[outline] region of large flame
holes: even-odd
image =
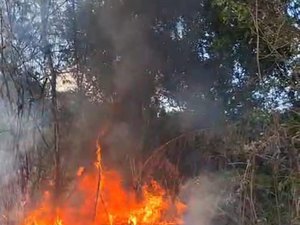
[[[110,170],[103,170],[100,145],[98,145],[96,156],[95,169],[92,173],[84,174],[84,168],[79,168],[77,172],[78,179],[78,183],[74,192],[60,207],[54,207],[51,203],[51,194],[46,192],[40,205],[30,212],[28,214],[21,225],[114,225],[143,225],[166,224],[180,224],[181,218],[185,208],[184,204],[178,201],[171,201],[166,192],[157,182],[153,180],[149,184],[142,187],[141,197],[137,198],[135,190],[127,190],[123,187],[121,175],[118,172]]]

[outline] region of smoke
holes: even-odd
[[[112,161],[108,165],[125,163],[125,157],[133,158],[139,157],[142,151],[157,147],[163,138],[157,137],[153,138],[149,137],[154,131],[156,127],[160,127],[157,122],[160,118],[155,118],[155,113],[159,114],[156,103],[167,107],[165,103],[159,102],[153,103],[157,93],[161,93],[163,88],[159,80],[166,75],[162,74],[165,69],[163,54],[159,50],[153,38],[155,23],[151,13],[141,12],[138,6],[134,9],[135,5],[127,1],[111,0],[107,1],[100,1],[95,4],[89,1],[83,1],[78,8],[80,10],[78,23],[79,27],[86,36],[83,40],[91,44],[92,51],[83,54],[88,54],[88,61],[85,66],[89,69],[85,75],[91,80],[95,80],[91,86],[96,85],[103,96],[104,102],[113,106],[107,110],[109,124],[107,135],[100,140],[105,146],[103,152],[105,156],[109,155]],[[180,112],[178,118],[171,116],[171,123],[178,124],[180,131],[184,132],[210,126],[219,123],[221,107],[215,101],[199,103],[199,97],[197,97],[193,105],[194,109],[187,112]],[[82,107],[78,110],[88,111],[88,117],[93,116],[93,111]],[[191,97],[197,90],[192,91],[184,94]],[[200,76],[202,72],[207,73],[206,71],[198,71]],[[148,140],[154,143],[145,144]],[[100,129],[104,126],[99,124]],[[164,35],[168,35],[167,30]],[[183,96],[183,92],[178,94]],[[106,158],[105,162],[110,161]],[[166,77],[171,75],[167,73]],[[186,95],[183,100],[187,99]]]
[[[228,183],[221,178],[214,175],[202,175],[190,180],[184,184],[181,188],[180,194],[180,198],[186,203],[187,207],[187,211],[185,214],[183,219],[184,225],[210,225],[217,224],[219,225],[224,223],[218,221],[216,224],[216,218],[218,218],[220,211],[220,207],[226,198],[225,197],[228,192]]]
[[[110,140],[118,140],[114,145],[113,151],[117,152],[116,156],[122,151],[134,156],[139,153],[134,151],[142,144],[143,126],[145,122],[139,112],[142,107],[147,107],[151,104],[148,100],[156,94],[157,88],[155,82],[157,75],[150,73],[161,73],[160,70],[164,70],[163,59],[159,56],[163,55],[152,47],[151,27],[155,26],[147,14],[137,14],[134,9],[127,10],[133,6],[127,5],[126,1],[119,1],[111,0],[104,2],[99,13],[99,20],[100,28],[107,36],[112,43],[114,49],[115,59],[113,66],[113,83],[114,89],[117,94],[117,101],[121,101],[120,111],[119,116],[123,121],[119,124],[115,120]],[[196,86],[193,84],[182,93],[178,93],[181,100],[188,101],[191,109],[184,112],[179,113],[178,122],[181,130],[185,131],[210,127],[217,124],[220,129],[220,123],[223,119],[222,114],[224,108],[221,103],[215,100],[200,100],[199,94],[208,90],[210,86],[209,82],[201,83],[203,87],[199,87],[200,83],[195,81]],[[198,77],[205,75],[211,77],[212,72],[202,69],[193,73],[199,73]],[[120,132],[126,127],[125,135],[129,138],[115,138],[115,134]],[[123,149],[115,148],[119,146]],[[158,72],[155,69],[160,68]],[[147,71],[153,68],[153,71]],[[164,108],[166,106],[161,102]],[[124,156],[121,156],[122,161]]]
[[[34,143],[34,138],[33,134],[34,130],[34,125],[38,122],[37,118],[26,118],[19,116],[11,110],[10,105],[7,101],[1,100],[0,103],[0,175],[0,214],[6,216],[0,219],[0,224],[3,218],[5,221],[14,220],[21,218],[20,213],[22,213],[22,204],[26,201],[26,197],[22,191],[22,179],[24,178],[20,169],[22,161],[20,157],[25,154],[27,154],[32,150]]]
[[[121,95],[127,95],[134,88],[139,91],[139,87],[136,85],[143,81],[144,77],[146,77],[146,70],[154,56],[148,46],[143,25],[147,21],[139,15],[129,15],[122,13],[122,7],[126,7],[124,4],[117,1],[108,1],[104,6],[101,11],[99,20],[104,32],[106,32],[112,42],[116,56],[114,67],[115,78],[114,83],[116,91]],[[142,92],[148,91],[145,89],[145,83],[141,83],[143,88]]]
[[[148,108],[154,91],[153,82],[154,76],[150,74],[147,70],[156,58],[148,45],[145,27],[146,19],[140,15],[132,13],[132,14],[123,9],[127,7],[124,1],[111,1],[105,1],[99,10],[98,18],[99,30],[105,34],[107,38],[111,43],[114,57],[112,65],[113,69],[111,76],[112,76],[113,101],[112,102],[113,107],[110,113],[111,124],[107,135],[104,140],[109,149],[104,153],[110,157],[110,164],[116,164],[120,166],[120,161],[124,166],[124,157],[132,158],[138,156],[143,144],[144,121],[143,108]]]

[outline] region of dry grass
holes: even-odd
[[[228,219],[223,219],[224,224],[237,224],[241,225],[260,224],[287,224],[296,225],[300,224],[300,123],[298,119],[284,123],[280,122],[279,118],[274,116],[270,124],[259,138],[249,140],[239,127],[228,127],[227,131],[222,134],[217,134],[211,130],[202,130],[184,134],[169,141],[155,150],[151,156],[146,160],[139,174],[140,178],[139,181],[145,180],[149,177],[157,177],[174,195],[178,194],[179,186],[192,176],[204,173],[207,169],[202,169],[200,164],[203,162],[214,165],[207,170],[221,176],[227,177],[230,181],[228,196],[228,200],[219,204],[219,214]],[[190,170],[186,173],[185,163],[186,155],[194,153],[191,152],[198,152],[198,166],[200,169],[194,174],[190,173]]]

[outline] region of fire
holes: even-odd
[[[85,167],[79,167],[79,169],[78,169],[76,174],[77,174],[78,177],[82,176],[83,173],[85,169],[83,168]]]
[[[137,225],[137,217],[132,215],[130,215],[128,221],[128,225]]]
[[[77,178],[78,182],[76,191],[59,206],[55,208],[51,202],[51,193],[45,192],[44,197],[39,205],[35,209],[28,213],[25,219],[20,225],[127,225],[147,225],[162,224],[160,225],[172,224],[176,225],[180,224],[181,217],[185,209],[185,205],[179,201],[172,201],[163,188],[154,180],[142,187],[141,197],[137,198],[136,192],[130,189],[124,187],[122,178],[118,172],[113,170],[104,170],[102,164],[101,149],[100,145],[97,145],[95,168],[92,172],[83,174],[84,168],[80,167],[77,172]]]
[[[57,218],[55,222],[55,225],[63,225],[63,223],[61,219],[59,218]]]

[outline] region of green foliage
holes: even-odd
[[[284,119],[281,119],[276,116],[272,117],[264,112],[256,112],[252,114],[256,116],[252,119],[254,123],[264,123],[266,126],[257,128],[251,123],[243,123],[243,127],[235,127],[231,126],[221,133],[211,130],[202,130],[184,135],[175,138],[163,145],[155,151],[146,162],[144,175],[156,175],[157,168],[173,171],[181,171],[180,178],[184,180],[194,176],[199,176],[200,184],[202,174],[209,174],[213,173],[222,179],[228,181],[220,191],[224,191],[224,188],[231,188],[225,202],[219,202],[225,220],[232,220],[232,224],[242,224],[246,225],[255,224],[298,224],[299,218],[298,212],[300,180],[298,167],[300,162],[298,157],[300,148],[296,144],[294,134],[288,132],[292,124],[298,126],[294,121],[290,120],[291,124],[287,127],[284,123]],[[160,175],[159,179],[163,179],[169,189],[176,189],[171,185],[180,185],[177,183],[168,182],[173,179],[176,173],[170,171],[168,174]],[[193,174],[189,168],[184,166],[186,162],[191,165],[197,161],[196,167],[200,168],[199,173]],[[256,132],[262,132],[262,135],[253,135],[251,140],[247,137]],[[176,158],[179,154],[181,158],[172,163],[172,159]],[[206,167],[208,161],[211,167]],[[194,157],[198,156],[198,162]]]
[[[243,26],[248,26],[251,22],[251,17],[250,10],[246,3],[240,1],[232,0],[214,0],[213,3],[214,4],[219,7],[223,9],[222,10],[220,14],[221,20],[224,24],[229,25],[232,21],[237,21],[240,26],[245,25]]]
[[[43,121],[33,127],[41,141],[34,144],[32,155],[26,155],[32,165],[29,182],[33,193],[47,181],[53,181],[54,138],[51,127],[53,122],[59,123],[59,153],[62,159],[62,175],[64,181],[62,190],[66,192],[75,170],[83,163],[89,164],[94,156],[94,142],[100,137],[107,160],[113,165],[127,164],[126,158],[135,158],[141,161],[150,156],[141,174],[145,177],[153,172],[166,182],[168,187],[179,185],[181,181],[204,171],[211,170],[216,173],[221,170],[224,179],[233,180],[233,201],[223,209],[233,209],[226,214],[236,219],[232,224],[297,224],[299,220],[299,177],[300,121],[298,109],[299,97],[299,4],[288,1],[270,0],[249,1],[235,0],[110,0],[106,1],[90,0],[50,1],[46,25],[41,23],[43,17],[42,4],[49,1],[0,1],[1,16],[0,25],[0,96],[10,102],[10,110],[16,113],[15,118],[31,117],[36,111],[42,114]],[[66,73],[74,78],[78,88],[71,92],[57,93],[53,80],[54,75],[59,77]],[[274,111],[283,97],[290,105],[284,114],[281,110],[274,116]],[[54,95],[58,100],[58,119],[52,116]],[[0,123],[0,139],[6,136],[1,133],[9,128]],[[44,60],[51,55],[53,68],[49,68],[49,60]],[[46,35],[48,44],[41,43]],[[25,155],[20,152],[20,158],[25,159]]]

